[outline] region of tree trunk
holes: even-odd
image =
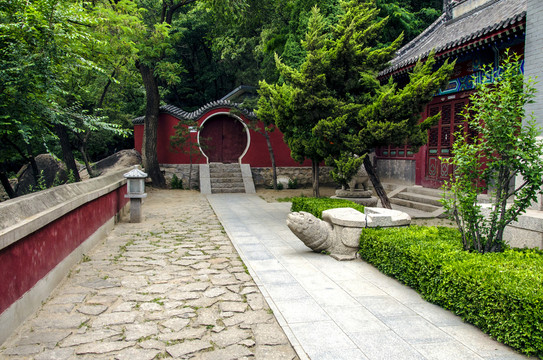
[[[265,129],[263,133],[264,134],[267,144],[272,166],[272,179],[273,189],[277,191],[277,174],[276,163],[273,149],[271,143],[269,134]]]
[[[319,172],[320,167],[319,166],[319,162],[312,160],[312,170],[313,190],[313,196],[316,198],[320,197],[319,182]]]
[[[85,145],[81,145],[79,149],[82,155],[89,177],[93,178],[99,175],[100,174],[96,174],[92,168],[87,156],[86,151],[86,147]]]
[[[189,169],[188,186],[188,190],[191,190],[192,174],[192,169],[193,163],[192,159],[192,155],[189,151],[189,164],[190,162]]]
[[[385,208],[392,209],[390,201],[379,179],[368,154],[364,157],[364,166],[367,173],[378,196],[381,201],[382,206]]]
[[[75,160],[73,154],[72,150],[67,131],[65,126],[61,124],[55,124],[55,132],[59,139],[62,150],[63,156],[64,161],[68,169],[72,171],[74,178],[77,183],[81,181]]]
[[[9,180],[7,176],[4,171],[0,171],[0,180],[6,192],[10,199],[17,197],[17,195],[13,189]]]
[[[146,113],[144,123],[144,143],[145,147],[142,150],[142,155],[144,160],[143,164],[145,169],[152,181],[153,186],[160,188],[165,188],[166,184],[165,179],[160,170],[157,153],[158,120],[159,112],[159,101],[160,101],[158,85],[153,70],[147,66],[140,63],[138,67],[142,77],[146,92]]]

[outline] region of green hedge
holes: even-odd
[[[321,198],[301,197],[295,197],[291,199],[292,202],[291,211],[294,212],[304,211],[310,213],[319,218],[322,219],[322,212],[327,209],[347,207],[354,208],[364,214],[364,206],[360,205],[348,200],[340,199]]]
[[[507,250],[502,253],[479,254],[463,251],[459,233],[456,229],[412,226],[401,228],[375,229],[364,229],[361,235],[360,250],[361,257],[374,265],[382,272],[395,277],[402,282],[418,291],[425,299],[452,311],[499,341],[529,355],[536,355],[543,359],[543,252],[534,250]]]

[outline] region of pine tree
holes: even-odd
[[[313,9],[303,47],[307,51],[304,63],[297,69],[284,65],[280,59],[276,59],[277,67],[286,83],[272,86],[262,81],[260,89],[261,102],[264,108],[273,113],[277,125],[284,134],[295,160],[311,159],[314,165],[326,159],[330,165],[340,166],[346,154],[363,158],[366,170],[384,206],[390,207],[390,203],[367,155],[374,148],[381,145],[409,143],[415,149],[426,142],[428,128],[437,120],[437,115],[419,124],[420,114],[437,90],[445,85],[455,64],[446,63],[434,72],[435,61],[432,53],[427,61],[416,66],[407,85],[400,89],[391,81],[382,85],[377,78],[378,72],[385,68],[402,42],[402,35],[386,47],[380,44],[380,36],[388,19],[377,20],[379,11],[371,1],[352,0],[341,3],[343,11],[335,25],[329,26],[316,8]]]

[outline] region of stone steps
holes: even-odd
[[[239,164],[233,163],[235,164],[209,163],[209,169],[211,188],[211,193],[245,193],[245,188],[241,169]]]
[[[425,188],[418,186],[411,186],[409,187],[405,187],[398,191],[394,192],[390,198],[391,204],[408,210],[413,208],[413,217],[420,218],[429,217],[443,217],[444,210],[440,202],[442,195],[442,191],[438,189]]]

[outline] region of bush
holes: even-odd
[[[479,254],[464,251],[459,230],[449,228],[423,227],[413,226],[408,228],[364,229],[361,234],[360,251],[361,257],[374,265],[385,274],[393,276],[416,290],[427,300],[452,311],[499,341],[529,355],[536,355],[543,358],[543,255],[542,251],[510,249],[502,253]]]
[[[296,179],[289,179],[288,182],[288,189],[295,189],[299,188],[299,184],[298,179],[294,178]]]
[[[176,174],[173,174],[171,182],[171,188],[174,189],[183,189],[182,179],[179,179]]]
[[[291,200],[292,202],[291,211],[294,212],[304,211],[310,213],[319,218],[322,219],[322,211],[329,209],[336,208],[348,207],[353,208],[364,214],[364,206],[360,205],[348,200],[341,199],[319,198],[299,197],[295,197]]]

